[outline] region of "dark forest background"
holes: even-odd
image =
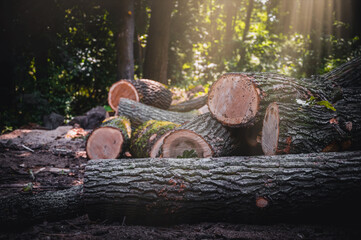
[[[201,84],[207,89],[216,78],[226,72],[252,71],[263,72],[275,72],[300,78],[327,72],[337,66],[361,54],[361,0],[355,0],[133,0],[112,1],[108,0],[1,0],[0,52],[1,102],[0,128],[2,132],[16,128],[30,122],[41,123],[44,115],[54,112],[66,116],[67,120],[73,116],[82,114],[93,107],[106,105],[108,90],[112,83],[123,78],[132,79],[147,78],[159,81],[173,88],[188,89]]]

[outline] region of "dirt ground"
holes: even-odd
[[[361,228],[357,225],[321,225],[278,223],[266,225],[258,225],[223,223],[202,223],[190,225],[179,225],[167,227],[137,226],[128,226],[126,221],[122,223],[106,222],[94,222],[88,219],[87,214],[73,219],[66,219],[55,222],[44,222],[24,228],[20,226],[13,231],[0,231],[0,239],[338,239],[361,239]],[[85,135],[89,132],[82,129],[65,126],[52,131],[40,130],[17,130],[11,133],[0,136],[0,195],[4,196],[20,192],[24,193],[33,194],[43,191],[55,191],[69,188],[83,183],[84,170],[87,162],[85,150]]]

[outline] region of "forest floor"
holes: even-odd
[[[220,222],[216,223],[202,223],[190,225],[185,224],[166,227],[136,226],[128,226],[127,223],[95,222],[88,219],[87,214],[71,219],[66,219],[55,222],[49,222],[45,221],[25,228],[18,228],[14,231],[0,232],[0,239],[338,239],[361,239],[361,229],[352,225],[337,225],[276,223],[264,225],[237,224]],[[85,140],[84,136],[87,132],[82,129],[69,126],[64,126],[54,130],[17,130],[11,133],[0,136],[0,195],[4,196],[17,193],[28,194],[36,194],[43,191],[54,191],[69,188],[83,183],[84,170],[87,162],[85,150]]]

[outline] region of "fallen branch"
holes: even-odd
[[[207,104],[208,95],[203,95],[205,96],[200,96],[196,98],[190,100],[184,101],[174,105],[171,105],[168,110],[170,111],[183,112],[188,112],[193,110],[198,109],[202,107]]]

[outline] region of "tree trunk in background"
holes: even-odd
[[[158,81],[164,84],[167,84],[167,77],[168,55],[168,50],[170,27],[171,15],[174,4],[174,0],[153,0],[152,5],[152,10],[149,31],[149,36],[147,42],[146,52],[144,66],[144,70],[143,77],[146,78]]]
[[[14,31],[17,31],[12,27],[14,22],[12,18],[15,10],[14,4],[9,1],[1,1],[0,4],[0,30],[0,39],[2,40],[2,44],[0,44],[0,53],[1,51],[0,60],[0,72],[2,80],[0,82],[0,99],[2,104],[0,106],[0,112],[2,113],[6,110],[14,110],[15,94],[15,84],[14,73],[15,65],[13,60],[12,51],[14,43],[13,44]]]
[[[231,58],[233,50],[233,44],[234,24],[237,13],[239,3],[234,1],[225,1],[224,6],[224,13],[226,16],[226,21],[225,19],[226,27],[224,39],[224,56],[227,60]]]
[[[242,69],[246,61],[245,60],[246,51],[245,44],[246,39],[249,31],[250,25],[251,16],[253,11],[254,5],[254,0],[249,0],[249,4],[247,8],[247,13],[245,21],[245,27],[242,38],[242,46],[240,50],[240,56],[241,58],[239,64],[239,65]]]
[[[123,0],[120,4],[120,8],[118,13],[120,26],[119,25],[119,30],[116,41],[117,47],[117,75],[118,79],[134,79],[134,58],[133,49],[134,27],[135,23],[134,20],[134,4],[132,0]]]

